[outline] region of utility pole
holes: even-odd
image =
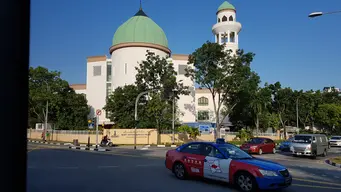
[[[297,97],[296,104],[296,125],[298,129],[299,127],[299,119],[298,106],[298,99]]]
[[[172,111],[172,131],[173,132],[172,135],[173,133],[172,142],[173,146],[175,143],[175,92],[173,89],[173,96]]]

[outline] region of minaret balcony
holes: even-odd
[[[223,32],[224,32],[228,33],[226,32],[231,31],[238,33],[240,32],[242,27],[241,24],[241,23],[233,21],[227,21],[223,22],[217,23],[214,25],[213,24],[212,31],[215,35],[216,34]]]

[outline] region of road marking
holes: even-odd
[[[292,186],[307,187],[314,188],[329,189],[341,190],[341,188],[334,187],[324,186],[317,186],[311,185],[297,184],[292,184]]]
[[[98,166],[98,168],[118,168],[120,166],[116,166],[115,165],[111,166]]]
[[[334,176],[334,178],[341,178],[338,176]]]
[[[294,178],[293,180],[301,181],[314,183],[325,184],[330,185],[341,186],[341,184],[339,183],[335,183],[320,181],[306,179]]]
[[[59,169],[79,169],[79,167],[56,167]]]
[[[157,166],[161,166],[159,165],[151,164],[148,164],[144,165],[136,165],[136,167],[148,167]]]

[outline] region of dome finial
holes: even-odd
[[[142,10],[142,0],[140,0],[140,10]]]

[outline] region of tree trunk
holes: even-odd
[[[256,118],[256,135],[258,138],[259,134],[259,116],[257,113]]]
[[[286,127],[282,119],[281,114],[279,114],[279,118],[283,128],[284,136],[285,141],[287,138]]]
[[[220,126],[219,115],[219,111],[217,111],[216,114],[216,131],[215,140],[218,138],[220,138]]]

